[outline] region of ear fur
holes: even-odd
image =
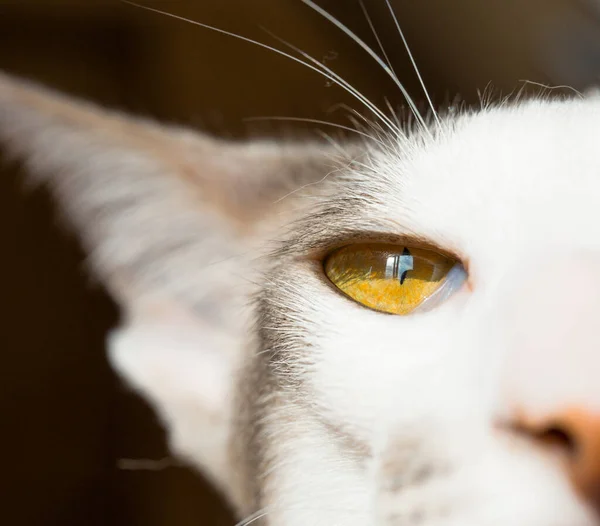
[[[35,180],[47,183],[90,254],[92,265],[122,308],[123,325],[109,337],[110,359],[120,374],[152,403],[169,429],[174,449],[200,467],[232,498],[227,450],[234,373],[244,341],[244,306],[251,290],[253,259],[246,256],[291,217],[277,200],[304,184],[320,180],[345,158],[320,144],[284,145],[267,141],[242,144],[223,142],[185,129],[161,126],[147,120],[132,118],[71,99],[0,73],[0,144],[8,155],[23,161]]]
[[[171,448],[176,453],[203,471],[206,476],[234,502],[237,500],[232,492],[235,487],[229,479],[230,471],[227,447],[232,397],[232,365],[236,358],[230,354],[241,344],[235,334],[213,330],[201,320],[176,306],[163,303],[155,312],[149,311],[142,314],[137,322],[113,331],[108,338],[109,360],[120,376],[149,401],[168,430]]]

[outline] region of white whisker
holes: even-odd
[[[346,150],[344,149],[340,143],[340,142],[335,139],[329,134],[322,130],[317,130],[318,134],[327,142],[337,151],[342,154],[344,154]]]
[[[311,0],[301,0],[303,2],[345,33],[348,36],[373,58],[377,63],[388,75],[392,79],[403,95],[412,111],[425,130],[428,130],[427,123],[420,113],[414,101],[405,88],[388,65],[370,47],[351,30],[325,10],[316,4]]]
[[[386,98],[388,97],[384,97],[384,98],[386,105],[386,106],[390,112],[390,114],[394,116],[394,119],[396,123],[400,128],[401,126],[401,125],[398,118],[397,113],[392,107],[390,101]]]
[[[353,116],[357,117],[366,123],[367,127],[372,129],[383,142],[387,137],[384,130],[378,125],[370,121],[359,112],[352,108],[342,103],[338,103],[331,107],[328,111],[329,113],[338,109],[342,109],[351,114],[348,117],[355,127],[359,128],[361,127]],[[393,146],[402,152],[407,153],[403,145],[403,141],[395,141]],[[388,104],[388,108],[394,117],[395,120],[398,127],[402,127],[398,119],[396,113]],[[400,136],[406,138],[406,134],[400,129]],[[389,144],[387,148],[389,151]]]
[[[308,187],[317,185],[325,181],[331,174],[339,172],[339,169],[333,169],[327,173],[320,179],[314,182],[306,183],[295,189],[289,192],[272,203],[277,204],[290,196],[295,194]],[[337,146],[339,149],[339,145],[334,145]]]
[[[336,512],[341,514],[358,513],[360,510],[347,507],[315,506],[308,506],[301,500],[297,500],[293,505],[282,506],[277,504],[264,507],[248,516],[241,521],[235,524],[235,526],[248,526],[254,522],[271,514],[276,510],[300,510],[321,511]]]
[[[486,110],[491,107],[493,101],[492,82],[488,81],[482,93],[478,87],[477,92],[480,103],[481,110]]]
[[[130,0],[119,0],[123,3],[188,23],[207,29],[244,41],[271,51],[303,65],[311,70],[316,72],[335,83],[365,105],[369,110],[373,112],[387,124],[391,131],[397,132],[394,124],[384,113],[352,86],[329,68],[314,59],[307,54],[285,42],[283,42],[318,66],[315,66],[277,48],[238,34],[181,16],[176,14],[139,4]],[[275,39],[277,37],[271,34]]]
[[[386,142],[387,137],[378,130],[372,130],[371,133],[375,134],[378,140],[378,144],[380,144],[386,151],[390,151],[390,146],[389,141]],[[359,122],[352,114],[347,116],[348,119],[354,127],[356,129],[361,130],[366,128],[361,122]],[[400,141],[395,141],[396,144]]]
[[[370,16],[366,7],[363,0],[359,0],[359,4],[367,21],[370,28],[387,63],[395,77],[398,78],[394,70],[391,62],[386,52],[382,42],[378,34]],[[396,125],[400,128],[402,127],[400,123],[398,118],[397,113],[392,107],[387,97],[384,97],[385,102],[387,107],[394,119]]]
[[[422,88],[433,114],[433,116],[438,126],[441,127],[441,123],[438,116],[422,77],[414,59],[414,57],[407,42],[395,12],[389,0],[385,0],[388,8],[391,14],[411,62]]]
[[[317,119],[286,116],[265,116],[263,117],[248,117],[243,120],[247,122],[262,121],[279,121],[302,122],[324,125],[330,126],[357,134],[374,141],[380,145],[385,147],[385,144],[379,139],[369,134],[358,129],[328,121],[321,120]]]
[[[369,119],[355,109],[343,103],[336,103],[326,110],[326,113],[331,113],[340,109],[345,111],[352,115],[356,116],[365,123],[367,129],[372,129],[373,131],[378,133],[378,136],[386,136],[385,130],[383,128],[380,124]],[[398,136],[406,137],[404,131],[398,123]]]
[[[264,517],[268,514],[267,507],[266,507],[253,513],[239,522],[234,525],[236,526],[247,526],[260,519]]]
[[[529,80],[525,79],[519,79],[519,82],[523,82],[523,83],[541,87],[548,90],[563,89],[567,89],[573,91],[577,95],[582,98],[585,96],[578,90],[572,86],[568,85],[547,85],[543,83]]]
[[[396,78],[398,78],[395,72],[391,62],[380,39],[375,27],[369,14],[364,4],[364,0],[359,0],[359,4],[361,8],[371,30],[376,40],[386,62],[392,72]]]
[[[320,68],[319,70],[323,75],[332,80],[362,102],[368,108],[379,117],[382,121],[386,123],[391,130],[397,134],[401,132],[395,125],[392,120],[385,115],[381,109],[380,109],[357,89],[337,74],[330,68],[299,48],[286,41],[269,30],[263,27],[260,28],[279,42],[287,46],[297,53]],[[301,62],[309,66],[311,64],[296,59]]]

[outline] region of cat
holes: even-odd
[[[380,126],[347,143],[263,140],[233,142],[111,111],[0,73],[0,143],[9,156],[23,161],[34,178],[48,185],[91,256],[92,267],[121,307],[121,324],[108,336],[108,356],[117,373],[152,404],[168,431],[172,450],[202,471],[229,500],[244,524],[288,526],[497,526],[591,526],[600,524],[600,393],[597,380],[600,340],[595,321],[600,312],[600,163],[594,154],[600,129],[600,96],[524,100],[425,119],[406,131],[382,113]]]

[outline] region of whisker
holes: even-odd
[[[328,121],[310,118],[286,116],[262,116],[260,117],[250,117],[243,119],[246,122],[266,121],[301,122],[331,126],[339,129],[357,134],[377,143],[386,149],[387,145],[382,140],[362,131],[356,127],[351,127]]]
[[[398,78],[381,40],[374,25],[366,7],[363,0],[359,0],[359,4],[367,21],[370,28],[387,63],[395,77]],[[385,102],[388,109],[393,117],[395,122],[397,126],[401,128],[401,125],[398,118],[397,113],[392,107],[387,97],[384,97]]]
[[[380,39],[375,27],[369,14],[364,3],[364,0],[359,0],[359,4],[361,8],[371,30],[376,40],[386,62],[392,72],[396,78],[398,78],[395,72],[391,62]]]
[[[344,110],[353,115],[357,116],[360,120],[364,121],[368,128],[381,132],[383,134],[385,134],[385,130],[381,126],[380,124],[370,120],[363,115],[355,109],[343,103],[336,103],[326,110],[326,113],[331,113],[340,109]],[[404,131],[398,125],[398,132],[401,136],[405,137]]]
[[[234,525],[237,526],[247,526],[269,514],[267,506],[253,513],[239,522]]]
[[[346,117],[357,129],[366,130],[373,134],[386,144],[389,143],[389,135],[380,123],[371,120],[366,117],[355,109],[343,103],[338,103],[326,110],[326,113],[331,113],[339,109],[343,110],[347,113]],[[396,139],[401,138],[407,138],[397,118],[395,116],[394,119],[397,123],[398,129]],[[395,140],[394,143],[401,143],[402,141]]]
[[[387,124],[391,131],[396,132],[395,126],[392,121],[387,118],[384,113],[358,91],[338,75],[330,69],[303,52],[283,41],[282,42],[309,59],[318,65],[315,66],[277,48],[238,34],[197,21],[166,11],[147,6],[128,0],[119,0],[123,3],[142,9],[159,14],[226,35],[271,51],[303,65],[311,70],[316,72],[333,82],[342,88],[365,105],[371,111],[372,111]],[[279,38],[274,35],[270,34],[275,38]]]
[[[391,149],[389,143],[390,142],[386,142],[387,137],[378,130],[371,130],[371,133],[377,137],[377,143],[382,146],[382,148],[389,152]],[[365,129],[365,126],[360,122],[352,115],[348,115],[347,118],[351,123],[354,127],[356,129],[360,130]]]
[[[254,522],[273,513],[274,510],[292,510],[296,509],[301,510],[320,511],[335,512],[343,514],[356,513],[360,511],[359,509],[354,509],[346,507],[341,507],[307,506],[301,501],[296,500],[294,504],[292,505],[283,506],[278,504],[267,506],[253,513],[245,518],[241,521],[235,524],[235,526],[248,526]]]
[[[420,113],[414,101],[410,96],[408,92],[391,69],[381,58],[377,53],[351,30],[325,10],[316,4],[311,0],[302,0],[302,2],[310,7],[342,31],[348,36],[373,58],[377,63],[390,77],[394,82],[401,92],[415,116],[419,121],[425,130],[428,130],[427,123]]]
[[[372,133],[376,134],[378,138],[378,142],[382,147],[384,149],[389,152],[391,147],[385,142],[385,137],[382,137],[380,133],[375,129]],[[347,118],[355,128],[359,130],[365,128],[353,115],[348,115]]]
[[[515,102],[519,102],[522,98],[525,91],[527,87],[527,83],[523,83],[519,89],[514,96],[514,98]],[[506,99],[506,103],[507,102],[512,98],[515,91],[515,89],[514,89],[507,95]]]
[[[492,100],[493,94],[492,89],[493,89],[492,85],[492,81],[488,81],[482,92],[481,92],[478,87],[477,92],[480,103],[481,110],[486,110],[490,108],[492,104]]]
[[[401,125],[396,112],[391,105],[390,101],[385,96],[384,99],[387,107],[390,112],[391,115],[393,115],[395,121],[397,125],[397,126],[401,127]]]
[[[317,133],[336,150],[343,155],[346,150],[342,147],[342,146],[339,141],[335,139],[328,133],[322,130],[317,130]]]
[[[385,115],[381,109],[380,109],[357,89],[327,66],[323,64],[313,57],[299,48],[286,41],[269,30],[261,26],[261,29],[279,42],[285,45],[311,62],[320,68],[321,73],[333,80],[340,86],[357,98],[368,108],[379,117],[382,121],[386,123],[390,129],[396,133],[401,132],[394,124],[392,120]]]
[[[385,0],[388,8],[391,14],[395,24],[403,43],[411,62],[422,88],[432,112],[438,127],[441,127],[441,123],[438,116],[422,77],[414,59],[414,57],[407,42],[395,12],[389,0]]]
[[[561,89],[566,89],[570,90],[580,97],[584,99],[584,95],[578,90],[572,86],[568,85],[547,85],[543,83],[529,80],[525,79],[519,79],[519,82],[522,82],[526,84],[529,84],[540,87],[550,90]]]
[[[325,181],[331,174],[339,172],[339,168],[336,168],[326,173],[323,177],[316,181],[304,184],[287,193],[272,203],[274,205],[279,203],[289,197],[299,192],[308,187],[317,185]]]
[[[348,117],[355,127],[359,128],[361,127],[353,116],[357,117],[361,120],[365,122],[367,127],[372,129],[374,133],[376,133],[380,140],[385,143],[387,136],[382,128],[378,125],[370,121],[359,112],[352,108],[342,103],[338,103],[331,107],[328,111],[329,113],[338,109],[342,109],[351,114]],[[402,153],[407,153],[403,145],[402,141],[394,141],[394,147],[399,149]],[[401,127],[401,124],[392,108],[390,107],[388,102],[388,107],[393,115],[398,127]],[[401,137],[406,138],[406,136],[401,129]],[[386,143],[387,148],[385,149],[389,150],[390,146]]]

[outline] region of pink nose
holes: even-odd
[[[543,447],[558,449],[563,459],[568,474],[578,493],[592,505],[596,510],[600,511],[600,414],[593,414],[577,409],[572,409],[561,414],[549,415],[545,418],[536,420],[522,417],[514,422],[515,428],[529,437]]]

